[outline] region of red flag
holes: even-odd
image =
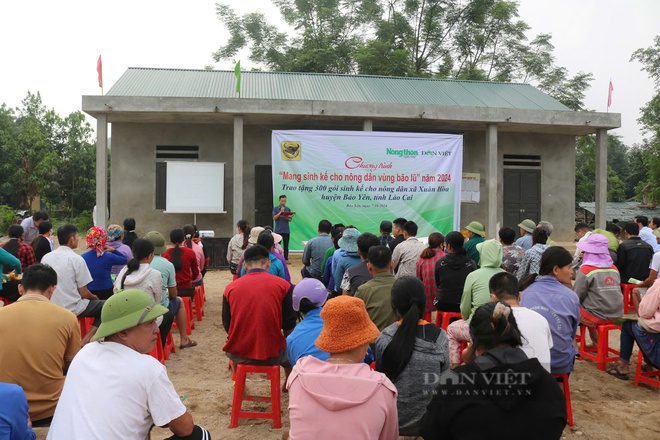
[[[610,80],[609,85],[608,96],[608,100],[607,104],[608,110],[611,105],[612,101],[612,91],[614,90],[613,85],[611,79]]]
[[[102,88],[103,88],[103,83],[102,66],[102,62],[101,55],[100,55],[97,62],[97,67],[98,77],[99,87]]]

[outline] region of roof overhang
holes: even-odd
[[[362,119],[373,119],[376,126],[383,121],[392,129],[483,131],[487,124],[497,124],[500,132],[530,132],[575,135],[585,135],[595,133],[597,129],[613,129],[621,127],[620,113],[582,112],[559,110],[543,110],[404,104],[302,100],[285,100],[230,98],[135,97],[117,96],[82,96],[82,110],[94,117],[105,114],[109,123],[184,123],[231,124],[235,115],[243,115],[245,124],[258,124],[263,125],[321,123],[329,125],[361,125]]]

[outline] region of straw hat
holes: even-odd
[[[101,314],[101,324],[92,339],[97,340],[137,326],[143,323],[151,321],[167,313],[168,309],[152,299],[148,294],[143,291],[136,289],[128,289],[115,294],[108,299],[103,306]]]
[[[377,338],[380,333],[369,317],[363,300],[349,296],[340,296],[327,301],[321,312],[321,317],[324,322],[323,328],[314,344],[321,350],[331,354],[346,352],[371,342]]]

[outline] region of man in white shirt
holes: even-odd
[[[93,280],[89,270],[83,258],[73,251],[78,247],[80,237],[76,226],[67,223],[58,228],[57,234],[60,247],[44,256],[41,262],[52,267],[57,273],[57,285],[50,301],[67,309],[79,317],[95,317],[92,327],[82,340],[83,345],[89,342],[100,324],[101,318],[101,311],[104,302],[90,292],[86,286]]]
[[[166,426],[175,434],[167,439],[210,440],[210,435],[204,428],[194,425],[193,418],[181,401],[167,375],[166,368],[152,356],[144,356],[154,348],[158,335],[157,318],[167,313],[168,309],[155,302],[149,295],[140,290],[128,289],[114,295],[104,304],[102,323],[95,336],[96,341],[86,345],[73,360],[47,436],[48,440],[84,439],[89,440],[119,439],[126,440],[144,440],[148,435],[151,425]]]
[[[639,227],[639,232],[638,236],[644,241],[653,247],[654,253],[660,251],[660,246],[657,242],[656,238],[653,234],[653,230],[649,226],[648,218],[645,216],[636,216],[635,221]]]
[[[403,231],[404,241],[396,246],[392,254],[392,261],[395,268],[396,278],[407,276],[416,276],[416,264],[420,255],[426,247],[416,238],[418,227],[414,221],[407,221],[403,226]]]
[[[501,301],[509,305],[512,310],[522,337],[523,344],[520,348],[524,351],[528,358],[537,358],[543,367],[549,372],[551,362],[550,353],[553,343],[551,332],[547,320],[540,314],[530,309],[520,306],[519,301],[520,296],[517,277],[507,272],[503,272],[493,275],[489,282],[489,288],[492,302]]]

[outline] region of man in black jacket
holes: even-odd
[[[622,282],[627,283],[630,278],[633,278],[642,281],[648,277],[650,264],[654,252],[652,247],[638,236],[639,232],[638,224],[630,222],[624,228],[627,238],[618,248],[616,265],[620,273]]]

